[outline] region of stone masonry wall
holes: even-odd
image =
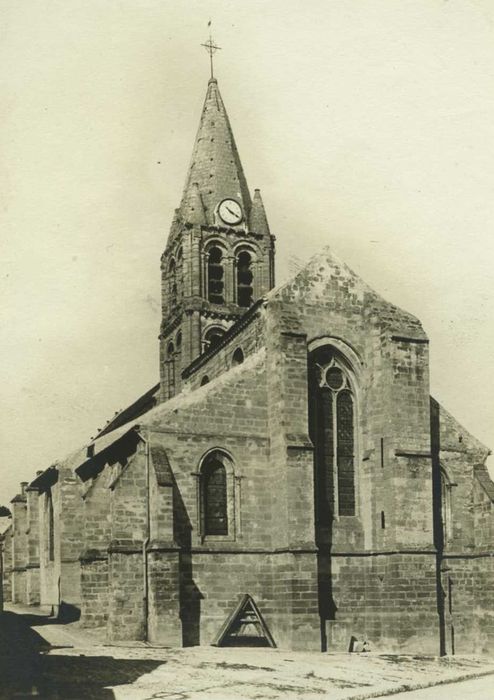
[[[40,581],[39,558],[39,523],[38,500],[38,491],[28,488],[26,489],[27,503],[27,542],[26,601],[28,605],[39,605],[40,601]]]
[[[11,579],[12,583],[12,602],[22,604],[27,604],[27,581],[26,568],[28,556],[27,523],[27,510],[26,495],[23,493],[15,497],[12,501],[12,575]]]
[[[233,354],[237,348],[241,348],[245,358],[260,350],[264,344],[264,315],[260,309],[255,318],[244,328],[226,345],[217,350],[211,357],[194,371],[186,380],[185,385],[190,386],[195,389],[199,387],[203,379],[207,376],[210,381],[231,369]]]
[[[182,549],[180,555],[181,611],[184,643],[209,643],[242,594],[249,592],[261,606],[261,610],[276,610],[276,640],[283,646],[299,645],[319,647],[319,623],[317,617],[316,573],[314,548],[305,555],[300,543],[306,548],[311,535],[311,492],[303,486],[304,476],[297,483],[296,474],[306,472],[311,480],[312,462],[293,450],[293,471],[292,504],[288,505],[282,495],[287,476],[285,463],[277,470],[267,451],[267,398],[264,353],[255,353],[240,365],[186,396],[172,400],[154,411],[140,429],[150,432],[153,442],[159,440],[166,452],[175,479],[174,500],[174,540]],[[229,497],[232,501],[233,520],[226,538],[201,538],[197,474],[203,456],[212,448],[227,450],[233,461],[234,479],[230,481]],[[296,527],[302,513],[307,520],[308,527]],[[292,536],[288,540],[289,518],[292,519]],[[312,605],[302,601],[308,595]],[[275,579],[279,593],[273,588]]]
[[[60,555],[60,591],[61,601],[66,604],[80,608],[81,602],[80,577],[81,576],[79,558],[81,550],[81,527],[83,520],[83,504],[79,485],[71,469],[61,467],[58,485],[60,493],[60,512],[61,516],[56,534]]]
[[[39,533],[40,537],[39,544],[40,566],[40,603],[42,610],[48,613],[57,613],[60,605],[59,581],[60,575],[60,550],[59,539],[56,535],[60,514],[60,503],[58,483],[55,483],[48,491],[40,492],[38,497],[39,517]],[[49,509],[50,493],[53,508],[54,538],[54,548],[53,557],[50,556],[50,522]]]
[[[109,568],[109,599],[108,634],[109,641],[136,640],[141,640],[145,638],[145,609],[143,604],[144,592],[144,582],[142,556],[142,541],[127,541],[121,543],[113,542],[110,549]]]
[[[372,650],[414,652],[439,654],[438,619],[436,597],[435,554],[416,554],[384,553],[379,555],[347,557],[333,556],[332,561],[333,593],[336,612],[334,621],[328,621],[329,651],[348,651],[351,637],[368,640]]]
[[[309,349],[328,342],[347,361],[355,378],[358,426],[356,464],[357,513],[354,518],[341,518],[333,523],[333,542],[338,551],[358,551],[362,548],[415,547],[433,548],[432,524],[429,396],[427,340],[418,320],[381,299],[342,263],[329,253],[313,261],[286,286],[268,296],[267,314],[279,318],[278,325],[281,329],[306,335]]]
[[[460,556],[446,555],[442,562],[442,585],[445,598],[445,629],[446,651],[450,654],[491,654],[494,641],[494,612],[492,604],[494,597],[494,553],[484,555]]]
[[[12,575],[12,526],[10,525],[8,529],[4,533],[3,538],[3,598],[4,602],[11,602],[12,598],[12,583],[11,579]]]
[[[110,640],[145,639],[145,609],[143,601],[145,597],[143,560],[142,553],[143,545],[146,534],[146,471],[144,450],[141,444],[137,453],[121,471],[120,475],[113,482],[110,495],[111,531],[111,542],[109,548],[109,592],[108,635]]]
[[[474,516],[475,544],[477,549],[481,551],[487,550],[494,551],[494,505],[491,498],[477,480],[475,480],[473,492],[474,504]]]
[[[270,379],[279,371],[286,378],[285,385],[290,393],[289,401],[278,403],[273,412],[274,418],[288,432],[286,425],[297,425],[295,432],[306,436],[306,429],[300,421],[307,413],[307,385],[297,387],[287,371],[281,369],[286,356],[285,341],[277,346],[274,337],[281,334],[304,337],[309,349],[329,343],[352,369],[356,387],[358,429],[356,463],[356,515],[336,517],[332,524],[331,557],[321,550],[319,560],[321,610],[327,620],[328,648],[342,650],[348,648],[350,637],[366,623],[369,635],[376,646],[411,648],[424,645],[438,652],[438,623],[432,521],[432,494],[427,340],[417,320],[380,299],[334,257],[329,257],[310,266],[290,283],[269,297],[267,306],[269,343],[273,343]],[[374,565],[380,552],[387,557],[393,556],[385,566],[391,567],[374,590]],[[269,391],[279,402],[283,395],[274,387]],[[297,373],[300,378],[306,375],[305,369]]]
[[[83,498],[84,533],[83,549],[80,554],[81,566],[81,624],[85,627],[97,627],[105,625],[108,617],[108,548],[111,537],[111,526],[109,502],[110,496],[108,485],[108,474],[104,471],[94,479],[88,485]]]
[[[89,560],[81,559],[81,625],[86,628],[99,627],[105,626],[107,622],[109,602],[108,598],[109,592],[108,560],[106,552],[104,558],[99,559],[95,557]]]
[[[446,544],[446,550],[450,552],[472,551],[476,545],[476,515],[478,511],[475,506],[476,494],[480,495],[475,474],[475,466],[484,462],[488,454],[488,449],[469,433],[441,406],[436,403],[438,419],[438,444],[440,465],[445,472],[450,485],[451,526],[448,540]],[[493,540],[488,546],[492,548]]]

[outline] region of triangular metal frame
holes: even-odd
[[[276,648],[276,645],[270,632],[253,598],[248,594],[244,594],[240,599],[237,605],[225,621],[218,634],[213,641],[211,645],[218,646],[235,646],[234,642],[235,638],[247,640],[251,635],[239,635],[235,629],[236,627],[241,628],[242,625],[251,624],[255,625],[258,632],[258,636],[252,636],[252,640],[260,640],[265,639],[269,647]]]

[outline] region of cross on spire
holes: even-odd
[[[222,48],[218,46],[213,41],[211,33],[211,28],[210,30],[209,38],[207,42],[200,45],[205,47],[210,57],[210,64],[211,80],[214,77],[213,72],[213,56],[216,51]],[[211,19],[208,23],[208,27],[211,27]]]

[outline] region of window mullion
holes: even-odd
[[[337,422],[338,418],[337,413],[337,392],[331,391],[333,427],[332,425],[333,433],[333,492],[334,514],[335,516],[339,516],[339,486],[338,463],[337,454],[338,456],[338,439]]]

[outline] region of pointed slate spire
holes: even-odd
[[[264,207],[259,189],[255,189],[254,196],[252,203],[250,218],[250,230],[256,233],[265,234],[263,233],[270,234],[269,227]]]
[[[206,220],[198,182],[194,182],[189,190],[187,198],[184,202],[183,207],[183,217],[185,221],[194,224],[203,224],[207,223]]]
[[[191,198],[196,196],[193,192],[196,183],[202,202],[206,224],[215,224],[214,212],[217,206],[224,198],[236,199],[242,207],[245,218],[249,219],[251,204],[250,195],[229,121],[219,90],[217,80],[213,77],[209,82],[198,131],[182,199],[181,212],[184,221],[188,221],[189,209]]]

